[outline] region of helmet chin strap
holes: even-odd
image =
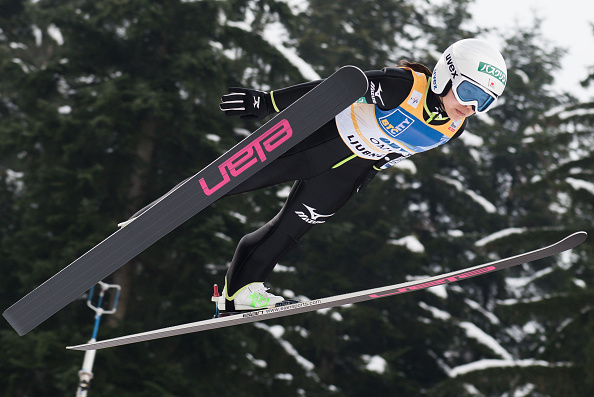
[[[445,106],[443,102],[443,97],[446,95],[444,94],[445,95],[440,95],[439,94],[438,99],[440,106],[440,108],[442,112],[447,113]]]
[[[447,114],[442,98],[444,98],[440,95],[438,95],[437,98],[439,106],[439,111],[435,106],[435,104],[431,105],[436,108],[434,109],[437,111],[432,111],[433,109],[430,110],[428,106],[427,101],[425,101],[425,109],[427,113],[428,113],[430,117],[425,122],[429,123],[435,119],[440,120],[444,119],[441,114],[442,113]]]

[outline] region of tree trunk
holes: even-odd
[[[144,205],[146,188],[148,182],[146,177],[150,166],[155,145],[156,127],[156,123],[153,119],[148,119],[141,124],[141,139],[138,145],[136,153],[139,160],[130,177],[130,189],[127,197],[128,203],[125,213],[134,214],[140,206]],[[133,284],[135,263],[138,259],[134,259],[113,273],[113,283],[120,285],[121,289],[119,301],[116,313],[108,318],[108,325],[112,327],[116,326],[121,320],[125,319],[130,300]]]

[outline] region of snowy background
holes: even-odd
[[[486,0],[475,0],[470,3],[469,10],[474,15],[472,24],[483,28],[492,27],[507,30],[511,30],[519,26],[531,26],[535,19],[541,19],[543,34],[553,45],[565,48],[569,51],[562,61],[563,70],[556,77],[556,85],[560,90],[569,91],[582,99],[591,98],[594,94],[594,88],[584,89],[579,83],[587,75],[594,72],[594,38],[592,25],[594,21],[594,2],[579,0],[500,0],[496,1]],[[497,35],[493,35],[488,39],[498,41]]]
[[[436,53],[471,25],[506,27],[505,39],[513,38],[514,25],[532,26],[531,2],[438,1],[444,8],[432,13],[429,1],[311,0],[148,1],[56,1],[2,2],[0,19],[0,304],[6,308],[111,233],[120,222],[229,149],[260,124],[223,116],[216,105],[228,86],[276,88],[329,75],[342,63],[377,69],[407,55],[431,65]],[[102,351],[97,356],[92,393],[125,397],[237,395],[297,396],[423,395],[430,396],[594,396],[594,252],[590,241],[568,253],[500,272],[408,294],[271,321]],[[527,43],[500,43],[511,65],[505,96],[485,117],[475,117],[461,138],[439,149],[402,162],[381,174],[323,227],[312,230],[278,266],[269,280],[274,292],[299,299],[313,299],[431,276],[535,249],[581,229],[594,232],[594,112],[590,87],[575,102],[542,89],[551,81],[575,70],[559,87],[576,95],[593,63],[577,45],[591,46],[593,36],[584,6],[568,1],[562,10],[539,1],[534,8],[552,45],[570,46],[579,68],[555,71],[549,45],[539,38]],[[98,337],[104,339],[212,317],[210,298],[213,283],[221,284],[238,240],[276,215],[288,192],[287,185],[219,201],[115,273],[108,281],[124,286],[117,314],[106,316]],[[86,342],[92,333],[92,314],[81,298],[24,337],[18,337],[4,321],[0,330],[0,390],[9,397],[71,395],[75,388],[83,354],[65,351],[64,346]],[[467,5],[476,21],[460,21]],[[580,20],[564,19],[567,10],[584,16]]]

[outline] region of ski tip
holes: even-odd
[[[365,78],[365,81],[367,81],[367,77],[364,71],[360,68],[356,66],[352,65],[346,65],[341,68],[342,69],[352,70],[352,73],[359,75]]]
[[[355,70],[359,73],[365,74],[364,73],[359,67],[352,65],[346,65],[339,68],[344,70],[351,69]]]
[[[354,82],[356,84],[360,83],[361,85],[360,89],[363,90],[363,89],[367,90],[369,84],[368,79],[363,70],[356,66],[352,65],[344,65],[333,74],[339,74],[343,76],[347,79],[350,80],[349,83],[351,86]]]
[[[588,237],[588,233],[584,231],[579,231],[577,232],[576,232],[565,238],[567,239],[565,240],[570,239],[575,240],[575,246],[582,244],[587,238]]]

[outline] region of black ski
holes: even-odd
[[[555,255],[573,248],[585,241],[587,233],[582,231],[573,234],[551,245],[518,255],[448,273],[409,282],[361,291],[267,309],[195,322],[96,342],[67,347],[68,349],[81,350],[93,350],[135,343],[213,329],[255,322],[273,318],[288,316],[308,312],[385,297],[392,296],[446,284],[494,272],[521,264]]]
[[[20,336],[30,331],[157,241],[258,171],[319,128],[366,93],[368,82],[364,72],[353,66],[345,66],[340,69],[208,166],[176,187],[138,217],[87,252],[6,310],[3,315]]]

